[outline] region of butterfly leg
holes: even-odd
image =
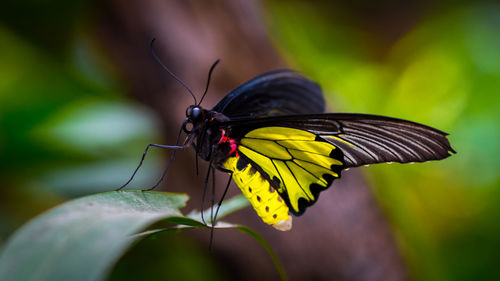
[[[217,216],[222,203],[226,195],[230,185],[232,178],[233,172],[229,170],[224,171],[227,172],[230,174],[228,181],[221,198],[218,203],[218,205],[213,219],[211,223],[212,223],[211,231],[210,236],[210,240],[209,249],[211,249],[213,242],[213,237],[214,229],[216,221]]]
[[[214,218],[212,222],[212,225],[214,225],[216,219],[220,208],[223,201],[226,195],[232,179],[233,173],[233,171],[227,170],[224,172],[228,172],[230,175],[227,184],[225,188],[222,196],[218,203],[218,205],[215,213]]]
[[[211,206],[210,221],[213,222],[214,220],[214,213],[213,213],[215,197],[215,188],[216,184],[215,173],[215,169],[216,168],[212,169],[212,182],[211,199]]]
[[[171,150],[173,150],[172,154],[171,159],[168,164],[166,169],[161,178],[160,181],[151,188],[146,190],[151,190],[155,188],[161,181],[166,173],[166,171],[170,165],[171,161],[172,162],[175,151],[179,150],[183,150],[188,147],[186,146],[180,146],[174,145],[174,146],[155,144],[148,144],[143,154],[138,166],[137,166],[129,180],[124,184],[117,189],[117,191],[121,190],[131,182],[135,176],[137,172],[142,165],[144,161],[146,155],[150,147],[156,147]]]
[[[208,184],[211,171],[213,168],[212,163],[213,165],[213,157],[210,161],[208,170],[205,178],[203,192],[202,192],[201,211],[201,219],[204,224],[207,225],[207,224],[204,217],[204,206],[206,194],[206,191],[208,187]]]
[[[212,171],[213,182],[212,193],[212,201],[213,201],[215,181],[215,176],[214,172],[215,168],[213,166],[214,161],[214,157],[213,156],[216,149],[216,146],[212,146],[211,152],[212,157],[209,162],[209,166],[205,179],[204,183],[204,187],[202,195],[201,210],[202,210],[201,215],[202,222],[206,225],[208,225],[207,224],[204,217],[204,211],[203,213],[206,193],[208,187],[209,179],[211,171]],[[210,207],[213,208],[213,202]],[[212,219],[212,215],[211,213],[211,217]],[[198,159],[198,157],[195,158]],[[212,213],[212,208],[211,211]]]
[[[177,150],[173,150],[171,156],[167,165],[163,172],[161,177],[160,178],[157,182],[156,184],[149,188],[142,191],[150,191],[154,189],[162,182],[168,171],[170,166],[173,161],[175,157],[175,154]],[[185,148],[188,146],[184,147]]]

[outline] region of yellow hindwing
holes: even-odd
[[[344,166],[343,153],[334,145],[308,131],[285,127],[263,127],[248,132],[240,141],[238,151],[256,165],[272,182],[278,182],[273,185],[290,208],[291,212],[296,215],[302,214],[308,206],[312,205],[318,198],[319,192],[328,188],[334,179],[340,177],[340,172]]]

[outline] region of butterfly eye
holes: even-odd
[[[191,120],[198,120],[201,116],[201,109],[198,107],[193,107],[191,111]]]

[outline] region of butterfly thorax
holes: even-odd
[[[195,149],[199,157],[207,161],[212,161],[216,167],[222,167],[221,164],[229,157],[237,153],[237,140],[229,137],[230,132],[230,128],[220,125],[224,122],[228,122],[229,118],[223,114],[218,112],[204,109],[200,106],[192,105],[186,111],[186,120],[184,121],[183,128],[187,135],[186,143],[191,143]]]

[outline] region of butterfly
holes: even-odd
[[[207,185],[210,172],[215,169],[231,174],[219,206],[225,196],[230,180],[234,180],[264,223],[268,224],[279,230],[290,230],[292,226],[292,215],[299,216],[316,203],[321,192],[329,188],[345,169],[370,164],[396,162],[400,163],[421,162],[444,159],[456,152],[452,148],[444,132],[428,126],[405,120],[377,115],[344,113],[325,113],[325,100],[318,84],[291,70],[280,70],[268,72],[252,79],[231,91],[209,110],[200,105],[207,91],[209,82],[201,100],[197,102],[196,97],[179,79],[164,66],[166,70],[192,93],[195,102],[187,108],[182,130],[187,135],[183,145],[178,145],[179,136],[174,146],[152,144],[147,147],[154,146],[173,150],[171,161],[176,150],[194,147],[197,157],[209,162],[209,170],[205,181]],[[218,61],[210,69],[208,82],[215,66]]]

